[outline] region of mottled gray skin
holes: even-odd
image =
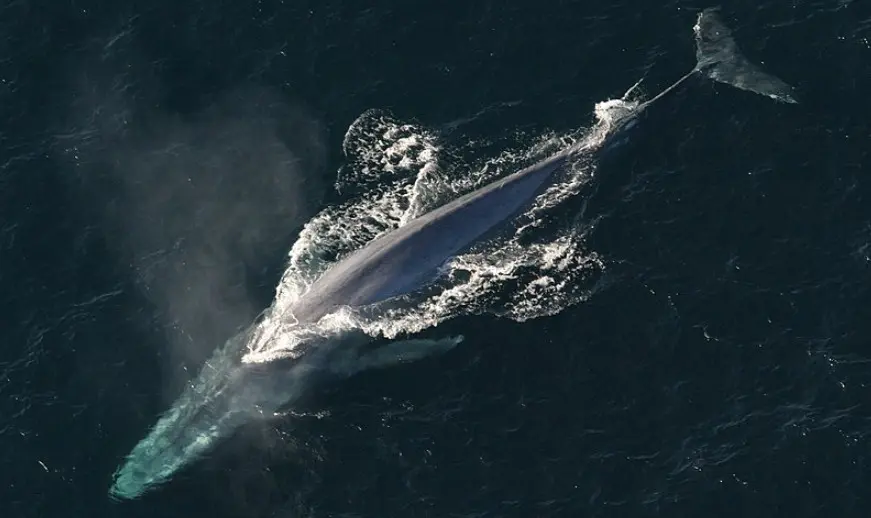
[[[564,165],[571,154],[571,150],[565,150],[543,161],[463,196],[415,219],[403,226],[382,235],[337,263],[318,279],[291,309],[295,318],[301,322],[315,322],[339,306],[361,307],[414,291],[433,279],[443,263],[475,243],[484,235],[526,208],[549,183],[550,177]]]

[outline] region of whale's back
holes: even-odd
[[[564,151],[534,165],[465,195],[415,219],[403,226],[388,232],[341,260],[316,281],[292,308],[293,316],[301,322],[314,322],[338,306],[358,307],[375,303],[416,290],[433,279],[439,266],[452,257],[477,242],[489,231],[509,220],[530,203],[541,191],[553,173],[565,164],[570,152]]]

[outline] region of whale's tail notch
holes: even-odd
[[[697,63],[695,70],[716,81],[731,85],[737,88],[757,93],[782,102],[797,103],[793,88],[782,80],[764,71],[758,66],[750,61],[742,54],[733,37],[730,29],[721,21],[718,8],[707,8],[700,13],[693,29],[695,34]]]

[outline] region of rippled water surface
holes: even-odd
[[[650,110],[625,144],[595,162],[575,165],[571,190],[509,246],[470,253],[456,268],[487,297],[444,299],[469,309],[412,335],[419,339],[465,338],[446,353],[316,386],[281,416],[245,427],[168,483],[133,501],[110,500],[112,474],[218,347],[270,305],[287,274],[289,252],[304,238],[321,253],[339,255],[413,214],[546,155],[557,146],[591,135],[597,103],[620,98],[635,82],[648,99],[694,67],[693,25],[700,5],[687,2],[443,2],[430,4],[382,1],[365,6],[349,2],[0,2],[0,517],[123,516],[209,517],[856,516],[867,516],[871,437],[871,222],[868,143],[871,138],[871,20],[860,0],[722,3],[721,13],[747,57],[794,86],[799,103],[789,105],[695,77]],[[319,267],[302,254],[295,267],[315,273]],[[391,338],[397,328],[382,323],[371,328]]]

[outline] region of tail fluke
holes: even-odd
[[[742,89],[764,95],[782,102],[797,103],[793,88],[778,78],[765,72],[744,57],[731,34],[731,30],[721,22],[716,8],[708,8],[701,12],[694,28],[696,43],[697,66],[696,70],[714,80]]]

